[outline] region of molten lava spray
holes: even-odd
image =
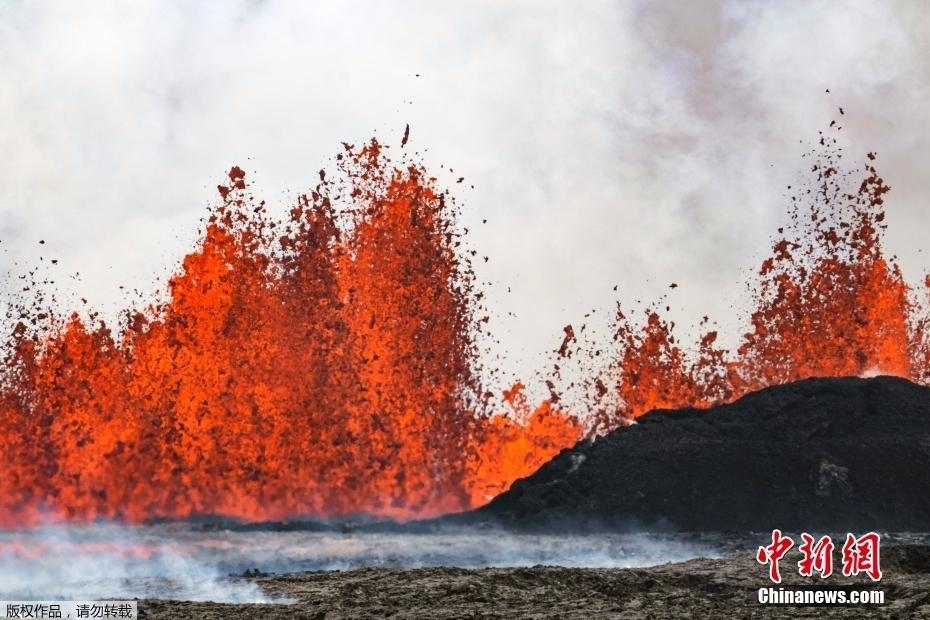
[[[338,155],[336,179],[325,177],[279,221],[251,196],[242,170],[234,166],[206,222],[200,243],[170,279],[167,300],[127,314],[115,332],[95,316],[56,318],[41,294],[16,307],[0,388],[0,526],[28,525],[41,519],[88,520],[103,517],[132,522],[205,513],[260,519],[365,513],[401,519],[477,507],[587,433],[600,434],[656,407],[705,406],[731,400],[751,390],[804,377],[885,373],[930,382],[927,311],[882,249],[885,186],[869,159],[861,170],[843,172],[841,151],[833,138],[824,137],[812,157],[813,182],[793,191],[789,220],[758,273],[747,331],[734,352],[717,347],[717,332],[707,330],[692,349],[681,347],[670,324],[651,308],[638,329],[618,309],[612,363],[587,375],[592,399],[582,423],[559,408],[559,366],[547,384],[553,398],[533,408],[519,383],[503,394],[511,411],[502,416],[486,413],[489,395],[479,383],[479,294],[456,222],[456,206],[419,164],[393,163],[376,141]],[[582,352],[571,326],[566,328],[560,359]],[[600,346],[587,359],[602,359]]]
[[[9,347],[0,406],[2,473],[0,484],[0,525],[21,525],[42,518],[88,520],[101,517],[132,521],[206,513],[271,520],[304,514],[327,516],[358,512],[402,518],[462,510],[484,502],[579,438],[582,426],[546,403],[532,412],[521,402],[515,417],[484,416],[486,398],[476,379],[477,294],[455,222],[455,208],[419,165],[394,165],[374,140],[337,156],[338,181],[328,181],[322,171],[316,190],[298,200],[285,221],[275,221],[249,193],[243,171],[235,166],[219,191],[224,201],[210,212],[200,244],[171,279],[167,302],[129,314],[116,335],[105,323],[84,321],[76,314],[61,322],[36,301],[21,309]]]
[[[695,347],[685,350],[676,339],[673,325],[653,309],[647,309],[645,325],[637,329],[618,308],[616,324],[616,362],[588,386],[598,403],[593,427],[601,432],[656,408],[703,407],[729,401],[753,390],[810,377],[888,374],[926,383],[930,378],[930,349],[927,342],[927,308],[905,282],[898,266],[883,255],[884,197],[889,189],[872,164],[876,156],[870,152],[859,170],[843,170],[843,154],[834,137],[822,134],[817,148],[806,156],[811,159],[811,181],[800,187],[790,187],[789,225],[779,229],[772,255],[762,262],[753,291],[753,308],[748,318],[749,328],[735,352],[716,347],[717,331],[704,331]]]

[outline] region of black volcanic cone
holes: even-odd
[[[766,531],[777,527],[787,531],[930,531],[930,390],[897,377],[812,379],[765,389],[748,395],[731,404],[700,410],[654,411],[639,418],[636,424],[563,452],[531,476],[520,480],[471,517],[518,527],[599,527],[613,529],[670,529],[682,531]]]

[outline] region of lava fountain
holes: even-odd
[[[874,167],[875,154],[869,153],[860,169],[844,169],[844,153],[832,133],[822,133],[818,145],[804,157],[811,160],[809,182],[789,189],[788,224],[778,230],[770,256],[763,261],[752,286],[752,308],[745,322],[749,325],[735,352],[717,347],[718,331],[705,328],[692,347],[679,343],[674,325],[653,308],[646,309],[644,323],[637,327],[617,305],[613,364],[586,382],[596,413],[593,428],[603,432],[656,408],[703,407],[730,401],[752,391],[805,378],[877,374],[895,375],[926,384],[930,376],[926,291],[909,287],[895,261],[886,257],[883,247],[885,224],[884,197],[890,189]]]
[[[256,520],[360,513],[404,519],[460,510],[480,504],[581,437],[581,424],[546,402],[533,411],[523,403],[508,417],[485,414],[488,398],[476,379],[479,296],[456,222],[456,207],[419,164],[392,162],[377,141],[337,155],[338,178],[330,181],[322,171],[314,191],[300,197],[284,221],[274,220],[248,190],[243,169],[233,167],[219,192],[223,201],[210,210],[200,243],[170,280],[167,301],[128,312],[119,329],[75,314],[61,320],[39,295],[17,309],[2,379],[0,525],[15,526],[46,520],[84,521],[101,518],[140,523],[151,518],[217,514]]]
[[[233,167],[204,223],[201,240],[170,278],[166,299],[127,311],[118,326],[105,325],[95,314],[60,316],[40,292],[11,305],[12,328],[0,377],[0,526],[19,527],[43,521],[86,521],[102,518],[131,523],[209,513],[258,520],[359,513],[405,519],[477,507],[582,437],[605,432],[652,409],[724,403],[761,387],[808,377],[885,373],[928,383],[930,370],[926,307],[882,248],[886,186],[869,155],[862,169],[846,170],[835,138],[826,134],[810,155],[812,182],[793,189],[788,218],[755,278],[748,328],[734,352],[718,347],[716,330],[705,330],[693,347],[679,344],[672,324],[651,307],[638,327],[617,307],[614,346],[586,352],[567,326],[559,358],[613,360],[604,368],[586,368],[587,410],[579,419],[560,408],[557,374],[547,382],[553,397],[534,407],[519,383],[503,393],[508,413],[488,411],[492,395],[481,384],[477,336],[487,323],[452,198],[421,165],[404,158],[395,163],[376,140],[338,154],[333,179],[321,172],[314,190],[298,198],[285,218],[274,218],[250,191],[244,170]]]

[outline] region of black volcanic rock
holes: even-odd
[[[574,527],[620,529],[669,529],[683,531],[767,531],[777,527],[787,531],[930,531],[930,390],[897,377],[812,379],[765,389],[748,395],[731,404],[705,409],[657,410],[640,417],[637,423],[563,452],[531,476],[520,480],[469,519],[527,528]]]

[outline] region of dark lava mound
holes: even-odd
[[[531,476],[521,480],[470,517],[525,528],[575,527],[621,529],[669,529],[683,531],[767,531],[777,527],[787,531],[930,531],[930,390],[897,377],[812,379],[765,389],[728,404],[707,409],[656,410],[639,418],[637,423],[563,452]]]

